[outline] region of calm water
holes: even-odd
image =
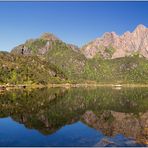
[[[74,88],[70,89],[62,88],[52,88],[50,89],[23,90],[7,91],[0,94],[0,146],[148,146],[148,88],[124,88],[120,89],[108,88]]]

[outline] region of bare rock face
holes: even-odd
[[[79,52],[79,47],[75,45],[71,44],[68,44],[66,45],[74,51],[77,52]]]
[[[146,58],[148,58],[148,28],[142,25],[138,25],[136,29],[131,33],[132,32],[126,32],[121,36],[116,35],[116,33],[114,32],[109,33],[105,33],[102,38],[98,38],[91,42],[81,48],[82,53],[88,58],[92,58],[96,56],[95,55],[99,54],[101,57],[109,59],[110,58],[114,59],[115,58],[123,57],[128,56],[132,56],[136,54],[137,54]]]

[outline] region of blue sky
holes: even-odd
[[[9,51],[15,46],[25,42],[27,39],[39,37],[42,33],[46,32],[50,32],[54,34],[64,41],[68,43],[72,43],[81,46],[90,41],[98,37],[102,36],[104,32],[109,32],[114,31],[120,35],[126,31],[133,31],[138,24],[142,24],[148,27],[148,2],[0,2],[0,50],[4,50]]]

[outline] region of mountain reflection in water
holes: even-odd
[[[4,119],[5,123],[0,129],[0,132],[2,136],[0,142],[0,146],[70,146],[148,146],[148,88],[123,88],[119,90],[114,89],[110,88],[100,87],[102,88],[73,88],[69,89],[61,88],[57,88],[29,90],[19,90],[7,91],[0,95],[0,118],[1,116],[0,123],[1,125]],[[16,138],[19,142],[8,143],[10,134],[9,131],[2,130],[9,127],[11,129],[14,121],[16,126],[19,130],[20,123],[24,125],[26,130],[31,129],[39,132],[38,138],[44,136],[43,141],[46,139],[45,143],[37,141],[33,138],[31,142],[21,143],[22,139]],[[35,131],[25,131],[31,135]],[[23,134],[20,128],[19,132]],[[8,120],[10,116],[12,120]],[[37,136],[37,132],[33,137]],[[5,132],[8,132],[7,137]],[[7,138],[7,141],[3,140]],[[60,139],[58,142],[58,138]],[[15,136],[15,130],[14,133]]]

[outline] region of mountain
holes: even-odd
[[[31,39],[26,41],[25,43],[18,46],[13,49],[12,49],[11,53],[18,55],[22,55],[22,49],[23,51],[23,56],[32,55],[37,55],[39,58],[39,56],[45,59],[49,62],[56,66],[61,72],[65,73],[65,76],[69,78],[69,80],[75,79],[76,80],[81,78],[82,77],[83,67],[86,59],[84,55],[80,52],[78,47],[74,45],[70,44],[66,44],[66,43],[62,41],[54,35],[50,33],[44,33],[42,36],[36,39]]]
[[[147,28],[143,25],[138,25],[134,31],[132,32],[126,31],[123,35],[119,36],[114,32],[108,33],[110,32],[104,33],[103,37],[95,39],[95,40],[85,45],[79,49],[76,45],[68,44],[65,43],[57,37],[51,33],[45,33],[40,37],[37,39],[31,39],[26,41],[25,43],[18,46],[14,48],[11,52],[14,53],[21,54],[23,48],[23,52],[25,55],[30,54],[44,55],[48,54],[49,51],[58,46],[58,48],[62,48],[61,46],[63,43],[65,47],[69,49],[84,55],[87,58],[93,58],[96,56],[105,59],[113,59],[117,58],[130,56],[139,55],[139,57],[143,57],[148,58],[148,28]]]
[[[123,35],[119,36],[114,32],[108,33],[110,32],[105,33],[102,38],[98,38],[85,45],[80,49],[83,54],[88,58],[92,58],[96,56],[97,55],[102,58],[108,59],[112,59],[129,56],[137,55],[142,56],[146,58],[148,58],[148,28],[142,25],[138,25],[134,31],[132,32],[125,32]]]
[[[62,41],[57,37],[54,34],[50,33],[46,33],[42,34],[39,38],[35,39],[30,39],[25,42],[25,43],[18,46],[12,49],[11,53],[22,54],[22,50],[23,50],[23,54],[26,55],[45,55],[56,46],[63,44],[65,44],[66,47],[71,49],[74,50],[78,50],[78,47],[74,45],[70,44],[67,44]]]
[[[32,83],[72,83],[118,83],[122,84],[137,83],[148,84],[148,64],[147,60],[148,56],[148,29],[142,25],[140,25],[131,33],[127,32],[121,36],[116,35],[114,32],[110,33],[105,33],[103,37],[95,40],[80,48],[72,44],[68,44],[64,42],[54,35],[50,33],[45,33],[36,39],[29,39],[24,43],[12,49],[11,53],[0,54],[1,58],[0,63],[2,65],[0,71],[0,83],[6,83],[10,82],[13,83],[13,75],[12,71],[17,74],[16,79],[18,79],[18,83],[22,83],[26,82],[26,77],[28,77],[27,67],[29,67],[31,74],[29,80]],[[2,68],[5,63],[9,63],[7,67],[11,66],[5,75],[5,68]]]

